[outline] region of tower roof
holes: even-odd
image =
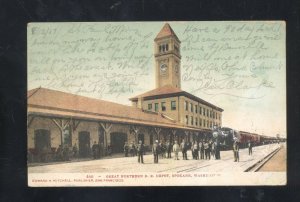
[[[158,34],[157,35],[155,39],[156,40],[167,37],[171,36],[175,37],[180,43],[180,41],[171,27],[168,23],[165,23],[165,24]]]

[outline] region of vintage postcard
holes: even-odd
[[[284,21],[218,21],[212,22],[189,21],[185,22],[133,22],[29,23],[27,28],[28,64],[28,90],[27,97],[28,105],[27,128],[28,185],[33,187],[74,186],[203,186],[226,185],[286,185],[286,177],[287,132],[286,125],[286,26]]]

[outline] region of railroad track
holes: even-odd
[[[246,169],[244,172],[256,172],[268,161],[283,147],[281,146],[279,147],[269,154],[262,159],[252,166]]]

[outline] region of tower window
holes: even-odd
[[[166,111],[166,107],[165,104],[167,103],[163,102],[161,104],[161,109],[162,111]]]
[[[161,44],[159,47],[159,52],[165,52],[169,50],[169,48],[168,44]]]
[[[155,112],[159,112],[158,111],[159,104],[157,103],[155,103]]]
[[[176,101],[171,101],[171,110],[176,110]]]

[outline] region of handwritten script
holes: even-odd
[[[220,26],[187,25],[183,30],[182,47],[181,47],[184,58],[182,64],[183,73],[182,78],[183,82],[192,88],[193,93],[201,92],[212,95],[217,95],[221,94],[244,98],[254,99],[264,96],[268,89],[276,88],[276,80],[281,72],[285,72],[285,52],[283,40],[284,38],[284,23],[234,22],[236,23],[224,23]]]
[[[34,23],[28,25],[28,80],[29,86],[36,87],[40,86],[53,89],[59,89],[77,94],[90,95],[99,98],[105,96],[122,97],[127,98],[135,92],[150,90],[149,81],[154,84],[154,54],[153,41],[160,28],[155,30],[146,27],[152,23]],[[257,99],[265,93],[264,89],[271,89],[276,88],[276,76],[285,68],[285,44],[280,42],[285,38],[284,25],[281,21],[269,23],[263,22],[208,23],[193,23],[174,23],[175,32],[181,41],[181,72],[183,87],[188,87],[187,91],[194,93],[200,92],[212,95],[224,94],[244,98]]]

